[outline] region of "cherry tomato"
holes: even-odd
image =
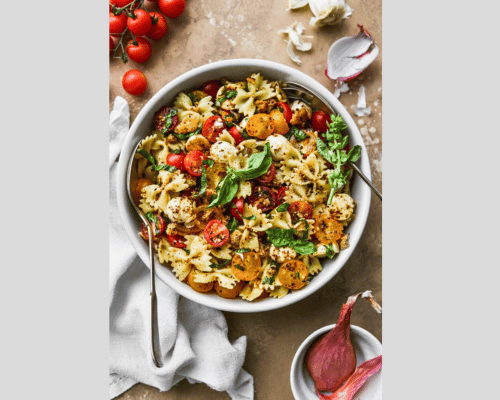
[[[182,152],[178,154],[170,153],[167,156],[166,163],[169,165],[173,166],[182,171],[185,171],[184,160],[186,155]]]
[[[227,243],[229,239],[230,235],[228,228],[224,225],[222,221],[214,219],[209,222],[205,228],[204,232],[204,236],[209,245],[216,247],[220,247]]]
[[[179,17],[183,12],[185,8],[185,0],[159,0],[158,4],[161,11],[166,17],[175,19]]]
[[[110,55],[111,53],[114,49],[114,42],[111,36],[109,36],[109,39]]]
[[[214,282],[204,283],[202,283],[194,281],[194,273],[195,269],[193,268],[192,268],[188,276],[187,281],[188,285],[194,290],[201,293],[205,293],[211,291],[214,286]]]
[[[184,243],[184,238],[180,235],[175,234],[171,235],[168,235],[167,233],[167,239],[174,247],[181,248],[186,248],[187,246],[185,242]]]
[[[136,69],[131,70],[127,71],[124,75],[122,79],[122,85],[126,92],[132,95],[138,95],[143,94],[147,87],[147,80],[144,74],[140,71]]]
[[[127,22],[127,26],[131,33],[135,35],[142,36],[147,34],[152,28],[152,24],[151,17],[148,12],[143,9],[138,9],[131,12],[136,18],[128,17]]]
[[[256,186],[253,191],[251,196],[249,198],[249,203],[255,206],[264,212],[274,209],[277,205],[277,196],[276,192],[265,186]]]
[[[187,153],[186,157],[184,159],[184,165],[187,172],[194,176],[201,176],[202,161],[208,157],[202,152],[198,150],[194,150]]]
[[[244,208],[244,202],[243,198],[236,198],[235,200],[234,198],[230,205],[230,209],[231,215],[235,217],[235,218],[240,221],[244,221],[243,220],[241,216],[243,214]]]
[[[237,127],[238,126],[232,126],[229,131],[230,135],[234,138],[236,146],[240,144],[243,140],[244,142],[244,138],[240,133]]]
[[[178,123],[178,119],[177,112],[171,107],[164,106],[157,111],[154,118],[153,122],[156,129],[164,134],[164,135],[174,130]],[[167,126],[166,124],[170,124]]]
[[[133,61],[140,63],[146,62],[150,58],[152,50],[151,46],[147,39],[140,37],[136,37],[135,39],[138,45],[134,45],[132,40],[129,41],[126,48],[126,52],[129,58]]]
[[[221,116],[216,115],[207,119],[204,123],[202,127],[202,135],[210,141],[214,143],[216,142],[218,137],[226,127],[223,120]]]
[[[302,288],[306,284],[308,276],[308,271],[306,265],[301,261],[296,259],[287,261],[281,265],[278,274],[279,281],[283,284],[282,285],[289,289],[298,289]]]
[[[111,0],[108,2],[115,5],[115,6],[120,8],[125,6],[131,3],[134,0]]]
[[[252,252],[239,253],[235,253],[232,259],[231,266],[233,275],[238,279],[245,281],[250,281],[258,277],[261,269],[261,258],[259,254],[255,252],[251,251]]]
[[[235,286],[231,289],[226,288],[221,285],[220,285],[218,281],[215,281],[214,285],[214,289],[217,294],[221,297],[228,299],[233,299],[237,297],[242,290],[246,284],[246,282],[244,281],[238,281]]]
[[[145,187],[153,184],[153,182],[148,178],[142,178],[137,181],[137,182],[134,193],[135,197],[136,203],[139,204],[141,198],[142,190]]]
[[[327,123],[331,123],[331,119],[329,115],[323,111],[320,110],[313,113],[312,118],[312,126],[315,131],[320,132],[325,132],[328,130]]]
[[[127,27],[127,16],[124,14],[116,15],[111,12],[109,14],[109,33],[112,34],[121,34]]]
[[[217,80],[210,80],[212,81],[205,82],[202,86],[202,90],[214,99],[216,98],[217,94],[218,91],[221,86],[219,81]]]
[[[278,190],[277,195],[277,204],[278,206],[282,204],[284,202],[284,198],[286,194],[286,190],[289,189],[285,186],[283,186]]]
[[[301,219],[309,219],[312,217],[313,211],[312,206],[308,203],[304,201],[295,201],[289,206],[288,211],[291,215],[292,221],[297,221]]]
[[[153,237],[154,238],[156,238],[160,236],[165,230],[165,222],[163,218],[158,214],[153,214],[154,216]],[[145,223],[143,223],[141,228],[141,232],[144,238],[144,239],[148,240],[149,238],[148,229]]]
[[[158,40],[164,37],[167,32],[167,23],[164,17],[160,13],[156,12],[150,12],[152,22],[152,26],[151,30],[147,33],[147,37],[154,40]]]
[[[291,109],[289,105],[288,104],[283,102],[279,102],[278,104],[277,102],[277,108],[280,112],[281,111],[285,118],[287,123],[290,123],[293,114]]]
[[[271,182],[274,178],[276,174],[276,168],[274,164],[271,164],[271,165],[266,173],[257,178],[257,180],[261,183],[266,184]]]
[[[273,129],[272,122],[270,115],[262,113],[258,113],[249,118],[246,126],[246,130],[248,135],[261,139],[265,139],[273,133]]]
[[[271,119],[271,125],[273,133],[276,134],[285,135],[290,129],[286,120],[286,119],[282,113],[282,112],[277,109],[275,109],[271,111],[269,115]]]
[[[342,231],[343,227],[339,222],[335,220],[328,214],[322,214],[315,218],[315,234],[318,240],[322,244],[327,245],[338,241],[342,236]]]

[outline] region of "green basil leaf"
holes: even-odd
[[[223,268],[226,265],[232,260],[230,259],[225,259],[227,260],[223,260],[221,264],[217,264],[213,263],[210,265],[210,268],[219,269]]]
[[[152,155],[147,152],[146,150],[142,149],[138,149],[137,152],[142,156],[148,160],[153,166],[156,166],[156,164],[155,160]]]
[[[253,251],[249,248],[241,248],[236,250],[235,249],[235,253],[241,253],[239,254],[249,252]]]
[[[297,127],[296,126],[292,126],[289,132],[294,136],[297,141],[301,141],[309,137],[308,136],[308,135],[302,131]]]
[[[190,254],[190,250],[186,249],[187,248],[182,248],[182,250],[184,250],[188,256]]]
[[[328,258],[332,259],[335,255],[336,254],[333,248],[332,244],[330,244],[325,246],[326,250],[326,254]]]
[[[198,134],[198,129],[197,131],[185,134],[181,134],[171,133],[180,140],[186,140],[195,135]],[[200,130],[201,132],[201,128],[199,128]]]
[[[317,250],[316,246],[313,243],[303,239],[299,239],[297,240],[293,240],[290,244],[290,245],[298,254],[305,255],[309,255],[315,253]]]
[[[360,157],[361,155],[361,146],[357,145],[350,149],[350,150],[348,154],[347,155],[348,161],[352,163],[356,162]]]
[[[289,229],[271,228],[266,231],[268,239],[276,247],[280,247],[287,246],[294,240],[294,236],[295,231],[293,228]]]
[[[247,168],[240,170],[234,171],[234,174],[240,178],[245,180],[249,180],[254,179],[266,173],[270,167],[272,163],[272,159],[271,155],[270,146],[267,141],[262,152],[252,154],[249,159]]]
[[[279,212],[283,212],[287,211],[290,206],[290,204],[286,202],[277,207],[277,211]]]
[[[163,135],[165,135],[167,130],[170,129],[173,122],[173,115],[174,117],[177,113],[177,110],[173,108],[172,107],[166,116],[165,114],[165,125],[162,131]]]
[[[283,135],[286,139],[290,141],[292,136],[293,136],[293,132],[294,131],[290,130],[284,135]]]
[[[269,276],[271,277],[266,276],[262,281],[263,285],[264,284],[272,285],[274,283],[275,279],[275,277],[273,276]]]
[[[227,227],[230,233],[234,232],[237,229],[238,225],[237,221],[235,217],[232,217],[232,218],[228,224]]]
[[[179,154],[181,153],[181,149],[169,149],[169,152],[175,154]]]
[[[247,133],[246,129],[243,129],[241,133],[241,134],[245,140],[247,140],[254,139]]]
[[[318,137],[316,142],[316,146],[319,153],[323,158],[333,164],[336,164],[337,160],[337,157],[335,153],[329,149],[327,145]]]
[[[220,99],[216,100],[216,106],[219,107],[220,107],[223,102],[227,100],[229,100],[237,96],[237,91],[231,90],[233,91],[224,91],[222,96]]]
[[[205,195],[207,187],[208,182],[207,179],[207,175],[206,168],[203,168],[204,164],[210,167],[212,167],[214,163],[214,160],[210,159],[203,159],[201,166],[202,164],[201,173],[202,173],[201,178],[201,184],[200,191],[198,195],[200,197]]]
[[[231,201],[235,196],[238,190],[239,184],[238,186],[239,178],[232,173],[228,173],[222,182],[216,198],[211,202],[207,208],[211,208],[215,206],[223,205]]]

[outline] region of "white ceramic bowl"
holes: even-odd
[[[307,369],[304,361],[306,353],[310,346],[324,334],[333,328],[334,324],[319,329],[310,335],[301,345],[297,351],[292,362],[290,378],[292,392],[296,400],[318,400],[314,387],[314,383]],[[351,325],[351,341],[354,347],[357,359],[357,366],[363,362],[382,354],[382,344],[369,332],[357,326]],[[368,379],[355,395],[354,400],[382,400],[382,384],[381,373],[379,372]]]
[[[153,96],[142,109],[132,125],[123,145],[118,168],[117,194],[119,211],[127,233],[139,256],[148,266],[148,245],[138,234],[142,223],[129,201],[126,188],[127,163],[136,144],[150,133],[155,112],[161,107],[172,103],[178,93],[196,88],[206,81],[225,77],[231,80],[244,80],[253,73],[260,72],[267,80],[294,81],[314,90],[329,102],[337,113],[341,115],[347,124],[351,145],[361,145],[362,149],[361,157],[357,164],[367,177],[371,178],[369,159],[362,137],[355,123],[347,111],[332,93],[316,81],[305,74],[290,67],[270,61],[251,59],[236,59],[216,62],[196,68],[174,79]],[[281,299],[268,298],[253,302],[240,299],[225,299],[213,293],[205,294],[194,291],[188,285],[177,280],[169,267],[158,265],[156,272],[160,279],[183,296],[198,303],[217,309],[234,312],[258,312],[280,308],[296,302],[310,295],[326,284],[343,266],[352,254],[363,232],[369,213],[371,194],[370,188],[359,178],[353,183],[352,196],[357,203],[356,217],[346,231],[350,233],[350,246],[332,260],[326,260],[323,270],[304,288],[288,295]]]

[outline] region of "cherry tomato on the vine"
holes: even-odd
[[[281,111],[285,118],[287,123],[290,123],[290,121],[292,118],[293,113],[290,107],[287,103],[282,102],[278,102],[280,103],[277,103],[277,109]]]
[[[164,219],[158,214],[153,214],[154,223],[153,226],[153,238],[157,238],[158,237],[165,231],[165,227],[166,225]],[[141,232],[143,236],[145,239],[149,239],[148,229],[145,223],[143,223],[141,228]]]
[[[230,211],[231,215],[235,217],[238,221],[243,221],[243,218],[240,216],[243,214],[244,208],[244,202],[243,198],[234,198],[230,204]]]
[[[271,182],[274,178],[276,174],[276,168],[274,164],[271,164],[271,165],[266,173],[257,178],[257,180],[261,183],[266,184]]]
[[[158,40],[164,37],[167,31],[167,23],[164,17],[160,13],[156,12],[150,12],[152,23],[152,27],[146,36],[151,39]]]
[[[127,27],[127,16],[124,14],[116,15],[111,12],[109,14],[109,33],[112,34],[120,34],[124,32]]]
[[[126,92],[132,95],[140,95],[146,90],[147,86],[147,80],[144,74],[140,71],[136,69],[133,69],[126,72],[123,76],[122,81],[122,85]]]
[[[214,143],[217,141],[218,136],[222,133],[226,126],[221,116],[216,115],[207,119],[204,123],[202,127],[202,135],[210,141]]]
[[[290,214],[293,222],[302,219],[308,219],[312,218],[313,211],[312,206],[308,203],[304,201],[295,201],[289,206],[288,211]]]
[[[134,44],[134,40],[129,41],[126,48],[126,52],[129,58],[133,61],[140,63],[144,63],[150,58],[152,50],[151,46],[148,40],[144,38],[140,37],[135,38],[137,45]]]
[[[255,206],[259,209],[264,212],[274,209],[277,205],[277,194],[271,189],[265,186],[256,186],[253,191],[251,196],[248,199],[250,204]]]
[[[183,12],[185,8],[185,0],[159,0],[158,4],[161,12],[168,18],[178,18]]]
[[[329,115],[323,111],[319,110],[319,111],[314,112],[312,116],[312,126],[315,131],[320,132],[326,132],[328,129],[327,122],[330,123],[331,119]]]
[[[202,90],[214,99],[216,98],[217,94],[218,91],[221,86],[220,82],[217,80],[212,80],[207,82],[206,82],[201,86]]]
[[[166,161],[167,164],[173,166],[182,171],[185,171],[184,161],[185,157],[185,154],[181,152],[181,153],[177,154],[171,153],[168,154]]]
[[[115,6],[120,8],[125,6],[131,3],[134,0],[109,0],[109,3],[114,4]]]
[[[168,235],[167,233],[167,239],[174,247],[181,248],[186,248],[187,246],[182,236],[180,235],[175,234],[173,235]]]
[[[149,13],[143,9],[138,9],[131,12],[136,18],[128,17],[127,22],[127,26],[131,33],[135,35],[142,36],[147,34],[151,30],[152,26],[152,22],[151,17]]]
[[[202,176],[202,163],[204,159],[207,159],[207,156],[202,152],[198,150],[194,150],[187,153],[186,157],[184,159],[184,165],[188,173],[194,176]]]
[[[214,219],[207,224],[204,230],[204,236],[209,245],[216,247],[220,247],[227,243],[229,239],[230,234],[228,228],[224,225],[222,221]]]
[[[235,145],[239,145],[243,140],[244,142],[244,138],[240,133],[237,127],[238,126],[232,126],[229,131],[230,135],[234,138],[235,141]]]

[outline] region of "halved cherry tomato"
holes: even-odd
[[[244,221],[243,220],[241,216],[243,214],[244,208],[244,202],[243,198],[235,198],[230,204],[230,209],[231,215],[235,217],[235,218],[240,221]]]
[[[168,133],[174,130],[178,123],[178,119],[177,112],[174,113],[175,109],[171,107],[164,106],[158,110],[155,114],[154,120],[153,122],[156,129],[164,134]]]
[[[289,289],[299,289],[306,285],[308,275],[308,271],[306,265],[301,261],[296,259],[287,261],[281,265],[278,274],[278,278],[282,285]]]
[[[282,204],[285,201],[284,198],[286,194],[286,190],[289,189],[285,186],[283,186],[278,190],[277,195],[277,204],[278,206]]]
[[[129,58],[133,61],[139,63],[143,63],[147,61],[150,57],[152,52],[152,48],[151,45],[147,39],[140,37],[136,37],[135,40],[138,45],[134,44],[134,40],[129,41],[126,47],[126,52]]]
[[[116,15],[111,12],[109,14],[109,33],[112,34],[121,34],[127,27],[127,16],[124,14]]]
[[[221,116],[216,115],[207,119],[204,123],[202,127],[202,135],[210,141],[214,143],[216,142],[218,137],[226,127],[223,120]]]
[[[236,126],[232,126],[229,131],[230,135],[234,138],[236,146],[240,144],[243,140],[244,142],[244,138],[240,133],[237,127]]]
[[[338,241],[342,236],[342,231],[343,227],[339,222],[333,219],[330,215],[326,214],[322,214],[315,218],[315,234],[318,240],[322,244],[327,245]]]
[[[207,156],[202,152],[198,150],[194,150],[187,153],[184,159],[184,167],[191,175],[196,176],[201,176],[202,174],[201,167],[202,169],[202,163],[204,159],[207,159]]]
[[[291,120],[293,115],[292,111],[290,107],[287,103],[282,102],[278,102],[280,103],[277,103],[277,109],[281,111],[285,118],[287,123],[290,123]]]
[[[277,194],[271,189],[265,186],[256,186],[253,191],[251,196],[249,198],[249,203],[255,206],[264,212],[271,210],[275,208],[277,204]]]
[[[312,116],[312,126],[315,131],[320,132],[326,132],[328,129],[327,122],[330,123],[331,119],[329,115],[323,111],[319,110],[319,111],[314,112]]]
[[[219,81],[217,80],[210,80],[212,81],[205,82],[202,86],[202,90],[214,99],[216,98],[217,94],[218,91],[221,86]]]
[[[153,230],[153,238],[157,238],[158,237],[165,231],[165,222],[163,218],[158,214],[153,214],[154,223]],[[143,223],[141,228],[141,232],[144,238],[144,239],[148,240],[149,238],[148,229],[145,223]]]
[[[236,278],[245,281],[250,281],[258,277],[261,269],[261,258],[259,254],[255,252],[251,251],[252,252],[239,253],[235,253],[232,259],[231,265],[233,274]]]
[[[157,12],[150,12],[152,23],[152,27],[146,36],[151,39],[158,40],[165,36],[167,32],[167,23],[163,15]]]
[[[173,166],[182,171],[185,171],[184,160],[186,155],[182,152],[178,153],[179,154],[169,153],[167,156],[166,163],[169,165]]]
[[[219,281],[215,281],[214,286],[214,288],[217,294],[221,297],[228,299],[233,299],[237,297],[242,290],[246,284],[246,282],[245,281],[241,281],[237,282],[235,286],[231,289],[226,288],[222,286],[217,282]]]
[[[297,221],[301,219],[309,219],[312,217],[313,211],[312,206],[308,203],[304,201],[296,201],[292,203],[288,209],[289,214],[290,213],[292,220],[293,221]]]
[[[271,165],[266,173],[257,178],[257,179],[260,183],[265,184],[270,183],[274,178],[276,174],[276,168],[274,164],[271,164]]]
[[[145,187],[153,184],[153,183],[150,179],[146,178],[142,178],[137,181],[137,182],[134,193],[135,197],[136,203],[139,204],[141,198],[142,190]]]
[[[174,247],[181,248],[186,248],[187,246],[185,242],[184,243],[184,239],[181,235],[175,234],[171,235],[167,235],[167,239]]]
[[[230,234],[228,229],[221,220],[214,219],[209,222],[205,228],[204,232],[204,236],[209,245],[216,247],[220,247],[227,243],[229,239]]]
[[[275,109],[271,111],[269,115],[271,119],[271,124],[273,133],[276,134],[285,135],[290,129],[286,120],[284,116],[278,109]]]
[[[147,11],[143,9],[137,9],[132,12],[135,18],[128,17],[127,22],[127,26],[131,33],[138,36],[142,36],[147,34],[151,30],[152,26],[152,22],[151,17]]]
[[[214,286],[214,282],[205,283],[195,282],[194,279],[194,273],[195,269],[193,267],[190,272],[188,276],[187,281],[188,285],[194,290],[201,293],[205,293],[211,291]]]
[[[248,135],[261,139],[265,139],[273,133],[273,129],[270,114],[258,113],[249,118],[246,126],[246,130]]]

